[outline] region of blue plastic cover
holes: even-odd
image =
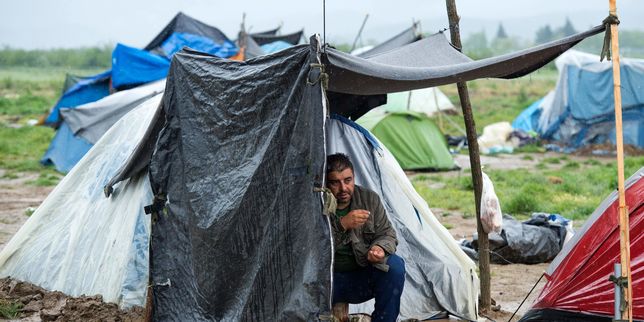
[[[92,76],[83,79],[71,87],[64,93],[50,112],[45,121],[45,124],[52,125],[56,124],[61,120],[59,111],[61,107],[70,108],[75,108],[76,106],[95,101],[109,95],[110,91],[110,83],[111,69],[102,73]]]
[[[138,85],[161,79],[166,77],[170,64],[169,59],[149,52],[120,44],[117,45],[112,54],[112,84],[114,88],[122,88],[126,86]]]
[[[613,84],[612,69],[607,69],[600,72],[593,72],[578,66],[572,65],[567,66],[568,76],[568,87],[569,107],[572,117],[578,120],[582,120],[590,123],[605,120],[610,117],[614,117],[614,107]],[[621,89],[621,100],[623,110],[634,108],[642,108],[644,105],[644,92],[639,88],[644,82],[644,72],[636,68],[622,65],[620,69]]]
[[[69,172],[76,164],[90,149],[93,145],[80,137],[74,135],[69,126],[64,122],[62,122],[55,136],[52,140],[48,149],[41,160],[42,165],[54,165],[57,171],[65,173]]]
[[[161,46],[162,49],[168,58],[170,58],[184,47],[188,47],[198,51],[208,53],[223,58],[227,58],[237,54],[238,50],[237,46],[229,40],[226,40],[221,43],[217,43],[209,38],[207,37],[194,34],[175,32],[166,39]]]
[[[265,53],[271,53],[279,51],[288,48],[292,46],[291,44],[284,41],[278,40],[279,41],[272,42],[267,44],[261,45],[262,51],[263,49]]]
[[[525,132],[537,132],[538,125],[538,121],[541,114],[540,106],[544,99],[543,98],[538,100],[522,111],[520,115],[516,117],[512,124],[512,128],[515,129],[521,130]]]

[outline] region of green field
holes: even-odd
[[[585,219],[616,186],[616,167],[613,159],[575,161],[567,156],[545,158],[532,169],[512,170],[485,170],[493,181],[504,212],[521,216],[536,212],[559,213],[570,218]],[[27,125],[28,121],[37,119],[46,113],[59,97],[66,71],[59,69],[10,68],[0,70],[0,166],[6,179],[18,178],[25,173],[39,173],[38,178],[27,183],[34,185],[55,185],[62,177],[50,167],[43,167],[39,162],[55,132],[49,127]],[[501,121],[511,121],[527,106],[547,93],[556,84],[557,72],[551,69],[546,69],[515,80],[482,79],[468,83],[478,132],[486,125]],[[421,174],[413,176],[412,182],[418,191],[432,207],[463,213],[467,217],[475,213],[471,179],[469,173],[464,171],[455,176],[453,172]],[[446,133],[461,135],[458,128],[464,128],[460,112],[454,115],[444,115],[436,119]],[[644,165],[644,157],[627,156],[626,161],[626,172],[627,176]],[[440,87],[458,107],[458,97],[455,84]],[[100,69],[71,71],[79,75],[89,75],[99,73]],[[523,158],[536,160],[541,158],[539,153],[525,153]],[[524,152],[539,151],[538,147],[523,149]],[[453,126],[444,117],[449,118],[459,126]]]

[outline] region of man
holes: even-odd
[[[327,156],[327,186],[337,200],[337,210],[331,221],[333,230],[334,250],[333,303],[343,302],[356,304],[375,298],[375,306],[371,321],[396,321],[400,306],[400,299],[404,284],[405,276],[404,261],[395,254],[397,242],[396,234],[389,221],[379,197],[375,192],[354,184],[353,165],[347,156],[339,153]]]

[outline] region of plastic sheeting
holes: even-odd
[[[599,206],[553,261],[546,271],[546,276],[548,280],[532,308],[526,315],[525,321],[539,321],[540,316],[553,317],[552,320],[564,320],[565,315],[586,315],[589,321],[595,314],[609,319],[614,313],[614,284],[608,281],[609,276],[614,274],[613,264],[620,262],[620,231],[618,219],[618,194],[614,190]],[[644,320],[644,167],[642,167],[625,182],[625,199],[629,218],[631,263],[633,298],[633,320]],[[564,312],[557,316],[556,312]]]
[[[457,243],[449,233],[437,220],[422,197],[417,193],[392,155],[365,129],[346,119],[338,118],[327,121],[327,154],[342,152],[349,156],[354,166],[356,184],[369,188],[380,195],[390,220],[397,233],[399,243],[396,253],[404,259],[406,264],[406,279],[401,301],[401,310],[399,318],[414,318],[424,320],[445,311],[470,320],[477,320],[476,305],[479,293],[476,266],[459,247]],[[352,312],[362,312],[370,314],[373,310],[373,300],[365,304],[349,306]]]
[[[566,234],[566,228],[561,226],[550,225],[546,217],[536,216],[529,220],[521,222],[508,215],[503,215],[502,228],[501,234],[493,233],[489,234],[491,256],[490,254],[490,259],[493,263],[504,264],[513,264],[517,263],[534,264],[548,262],[555,258],[562,248]],[[465,247],[469,247],[478,250],[478,237],[476,233],[471,244],[466,243]]]
[[[154,52],[158,54],[164,53],[163,49],[161,48],[168,38],[175,33],[182,33],[202,36],[211,40],[218,44],[222,44],[226,42],[231,42],[222,31],[216,28],[191,17],[181,12],[179,12],[166,26],[143,50]]]
[[[63,115],[64,121],[69,127],[75,136],[81,137],[93,144],[97,142],[107,131],[107,130],[123,116],[145,101],[158,94],[163,92],[165,88],[165,80],[161,80],[150,84],[144,85],[128,90],[121,91],[108,96],[95,102],[82,105],[74,109],[62,109],[61,114]]]
[[[112,128],[59,184],[32,215],[0,253],[0,275],[30,282],[50,290],[57,290],[73,296],[101,294],[105,301],[117,303],[122,307],[144,304],[148,274],[149,218],[143,212],[143,207],[151,202],[152,195],[147,176],[142,175],[128,179],[118,184],[112,197],[108,199],[103,196],[103,186],[128,157],[145,132],[160,101],[160,95],[151,99],[127,115]]]
[[[468,57],[456,50],[447,40],[443,34],[439,33],[393,50],[365,59],[328,48],[322,59],[328,64],[329,86],[330,91],[349,94],[370,95],[403,91],[460,82],[486,77],[507,78],[516,78],[527,74],[541,67],[585,38],[603,31],[604,26],[598,26],[588,31],[531,48],[500,56],[473,61]]]
[[[244,62],[234,62],[191,51],[183,51],[175,55],[169,74],[163,104],[165,124],[156,142],[155,152],[150,162],[150,177],[156,198],[167,198],[164,210],[155,215],[152,228],[151,269],[155,320],[311,321],[330,313],[330,280],[332,248],[328,219],[322,212],[321,194],[314,189],[322,185],[325,158],[323,124],[324,114],[321,82],[309,82],[309,64],[316,63],[317,57],[305,46]]]

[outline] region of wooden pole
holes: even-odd
[[[482,187],[482,172],[480,164],[479,150],[476,129],[470,102],[467,86],[465,82],[458,82],[457,86],[462,109],[465,122],[471,168],[472,178],[474,187],[476,211],[479,255],[479,264],[480,294],[479,305],[481,312],[488,312],[491,305],[490,263],[488,234],[483,231],[480,215],[480,210]],[[457,48],[462,48],[459,29],[459,19],[456,8],[455,0],[446,0],[452,44]]]
[[[622,123],[621,88],[618,38],[618,24],[610,24],[611,42],[612,64],[614,83],[614,93],[615,115],[618,179],[619,209],[620,239],[620,246],[621,276],[627,278],[627,285],[624,290],[624,296],[627,305],[622,314],[622,319],[632,321],[632,285],[630,257],[629,215],[625,200],[624,171],[624,155]],[[617,16],[616,11],[616,0],[609,0],[609,11],[610,15]]]

